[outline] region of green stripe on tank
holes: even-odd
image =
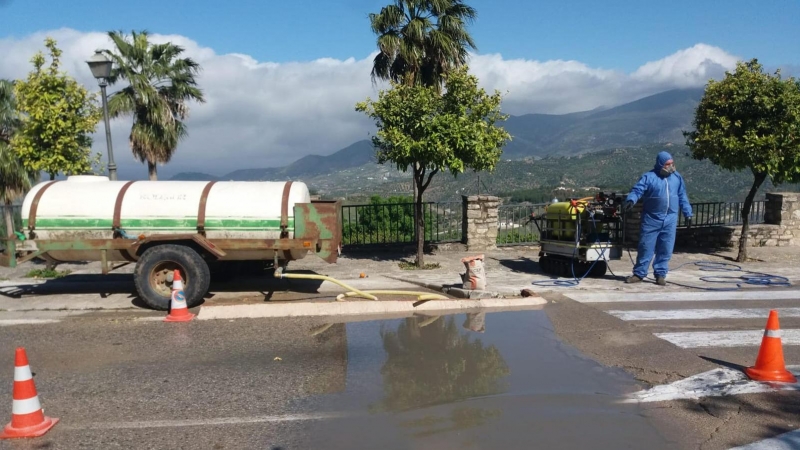
[[[280,230],[280,219],[226,218],[206,218],[205,230],[217,230],[230,229],[240,231],[275,230]],[[120,223],[122,229],[143,230],[172,230],[197,229],[197,217],[187,217],[184,218],[122,219]],[[110,219],[72,217],[60,217],[56,218],[38,217],[36,221],[36,229],[105,229],[110,230],[114,222]],[[289,216],[288,221],[289,229],[294,227],[294,218]],[[24,227],[28,228],[28,220],[24,219]]]

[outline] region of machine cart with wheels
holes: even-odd
[[[594,197],[584,198],[552,203],[547,206],[544,216],[537,217],[532,214],[531,219],[539,229],[540,240],[539,265],[545,273],[561,277],[582,278],[586,276],[601,277],[607,273],[607,261],[621,258],[624,238],[623,196],[612,193],[608,194],[601,192]]]

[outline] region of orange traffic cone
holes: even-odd
[[[42,436],[60,420],[44,416],[24,347],[16,348],[11,422],[6,426],[0,435],[0,439],[23,438]]]
[[[183,290],[182,280],[180,276],[180,272],[176,269],[174,272],[173,285],[171,299],[170,311],[165,320],[167,322],[183,322],[190,321],[196,316],[188,311],[188,309]]]
[[[777,311],[771,309],[768,319],[766,327],[755,365],[745,369],[745,373],[750,379],[759,381],[797,382],[796,377],[785,368],[784,358],[782,349],[781,336]]]

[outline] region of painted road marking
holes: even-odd
[[[195,426],[230,425],[234,425],[260,423],[302,421],[331,419],[345,417],[344,413],[318,413],[314,414],[291,414],[276,416],[228,417],[220,418],[198,419],[141,421],[117,422],[95,423],[64,425],[61,429],[80,430],[137,429],[186,427]]]
[[[627,302],[667,302],[716,301],[772,300],[800,299],[800,290],[744,290],[740,291],[734,291],[716,292],[712,291],[698,292],[676,292],[654,293],[568,293],[564,294],[574,300],[581,303],[604,303]]]
[[[769,316],[770,308],[753,308],[749,309],[698,309],[676,310],[610,310],[605,312],[626,321],[669,320],[696,320],[719,319],[738,319],[761,318],[765,319]],[[800,308],[771,308],[777,310],[780,317],[800,317]]]
[[[729,450],[795,450],[800,448],[800,430],[796,430],[776,436],[776,437],[767,439],[731,449]]]
[[[669,384],[657,386],[631,394],[624,402],[628,403],[668,401],[683,399],[696,399],[712,396],[726,396],[787,390],[793,390],[800,391],[800,384],[794,383],[759,382],[750,380],[742,371],[728,368],[718,368],[689,377]],[[797,376],[800,376],[800,364],[786,367]]]
[[[0,326],[8,326],[30,324],[34,324],[57,323],[61,320],[52,319],[0,319]]]
[[[763,328],[758,330],[727,331],[672,332],[654,333],[655,336],[668,341],[679,347],[686,348],[715,347],[746,347],[751,346],[755,347],[760,345],[764,332]],[[781,341],[784,346],[789,345],[800,345],[800,329],[783,329],[783,334]]]

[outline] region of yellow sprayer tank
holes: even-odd
[[[547,208],[545,216],[547,223],[546,227],[550,232],[550,236],[557,239],[574,239],[577,222],[585,209],[584,205],[579,204],[575,207],[569,201],[550,204]]]

